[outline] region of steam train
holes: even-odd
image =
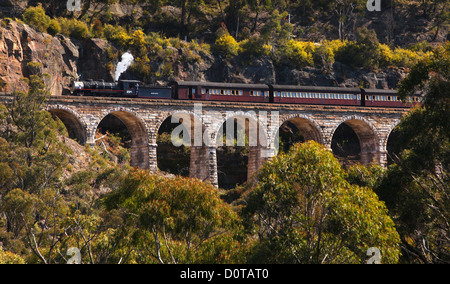
[[[98,81],[89,80],[87,81],[74,81],[72,88],[72,94],[76,96],[112,96],[136,98],[155,99],[189,100],[210,101],[260,102],[273,103],[304,104],[329,105],[356,106],[381,107],[411,107],[422,102],[422,98],[418,95],[408,98],[405,103],[400,100],[395,90],[389,90],[357,88],[301,86],[230,83],[199,82],[189,81],[171,81],[167,87],[144,86],[139,80],[122,80],[113,83],[109,83],[102,80]]]

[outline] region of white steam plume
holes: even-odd
[[[115,75],[115,81],[118,81],[119,78],[122,73],[125,72],[132,63],[134,59],[133,55],[131,53],[127,52],[122,55],[122,59],[121,62],[119,62],[116,68]]]

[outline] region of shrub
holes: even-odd
[[[124,43],[125,45],[127,40],[132,49],[132,53],[136,55],[143,56],[147,54],[146,41],[145,36],[142,30],[136,30],[129,39],[126,39],[126,33],[121,36],[125,36],[124,40],[125,39]]]
[[[419,57],[418,53],[415,52],[407,49],[400,48],[396,48],[393,52],[393,56],[392,60],[395,65],[399,67],[406,67],[410,68],[418,62],[420,57]]]
[[[48,29],[47,27],[47,32],[52,35],[56,35],[56,34],[60,33],[61,29],[61,27],[59,23],[56,19],[52,19],[49,24]]]
[[[3,251],[3,250],[0,246],[0,264],[25,264],[25,263],[24,259],[20,256],[11,252],[7,251]]]
[[[91,28],[91,33],[92,31],[93,36],[98,37],[100,37],[99,38],[103,36],[103,26],[102,22],[98,19],[96,19],[93,24]]]
[[[393,65],[393,61],[394,55],[391,49],[388,45],[382,44],[380,44],[379,47],[380,56],[379,65],[384,67],[391,66]]]
[[[357,41],[348,42],[347,44],[340,48],[336,54],[336,60],[351,66],[356,67],[362,67],[366,69],[373,69],[378,67],[380,59],[379,41],[374,30],[369,30],[366,28],[360,28],[356,32]]]
[[[348,42],[339,40],[334,40],[332,41],[323,41],[319,46],[315,48],[313,56],[315,64],[321,67],[323,71],[329,72],[332,71],[332,67],[335,62],[335,55],[338,50],[344,46]]]
[[[46,32],[50,24],[51,18],[45,14],[45,11],[40,4],[38,6],[34,7],[30,7],[26,9],[23,15],[23,19],[25,23],[38,30],[42,32]]]
[[[131,40],[131,38],[128,34],[125,28],[124,28],[120,26],[113,26],[109,24],[108,24],[104,27],[103,31],[105,38],[113,42],[118,45],[118,46],[123,48],[127,47]]]
[[[230,35],[226,33],[222,35],[216,40],[214,47],[214,50],[218,52],[223,54],[226,57],[231,57],[236,56],[239,52],[240,47],[237,41]]]
[[[302,68],[306,66],[310,66],[314,64],[313,55],[315,48],[314,43],[310,42],[304,42],[293,40],[288,40],[286,45],[282,47],[280,51],[281,55],[281,60],[286,63],[294,65],[295,67]]]
[[[244,40],[239,43],[240,48],[239,49],[241,52],[250,57],[256,57],[265,56],[269,55],[271,50],[271,46],[266,44],[262,38],[255,36],[251,37],[251,38]]]
[[[379,44],[380,58],[379,60],[380,66],[389,66],[404,67],[409,68],[416,64],[420,60],[429,55],[430,54],[420,51],[416,51],[402,48],[398,47],[393,50],[388,46],[383,44]]]
[[[83,22],[76,19],[60,18],[59,17],[59,22],[61,26],[61,33],[67,36],[75,38],[79,40],[81,40],[85,39],[88,35],[89,31],[87,25]]]

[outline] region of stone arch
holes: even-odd
[[[168,119],[174,116],[178,116],[183,122],[189,116],[190,120],[191,131],[188,131],[188,133],[193,139],[195,135],[191,135],[191,132],[195,134],[194,127],[200,126],[198,130],[199,132],[201,129],[201,133],[203,135],[205,128],[202,117],[197,114],[196,112],[180,110],[178,110],[171,112],[167,112],[159,116],[155,124],[155,128],[153,130],[150,134],[150,140],[152,144],[156,144],[157,135],[164,122]],[[202,141],[195,141],[197,145],[195,146],[201,146],[200,143]],[[192,141],[192,145],[194,145],[194,141]]]
[[[132,111],[128,109],[122,108],[114,108],[116,109],[111,109],[102,113],[102,117],[98,123],[96,128],[100,125],[101,121],[109,115],[113,115],[123,123],[127,129],[131,136],[131,140],[130,155],[131,158],[130,165],[134,167],[138,167],[144,169],[149,169],[149,141],[148,128],[144,120],[138,115]]]
[[[230,188],[234,185],[244,182],[254,177],[256,172],[268,158],[268,148],[270,145],[270,137],[264,122],[265,118],[259,112],[259,116],[255,111],[231,111],[221,115],[221,118],[217,117],[209,129],[210,136],[219,150],[217,156],[218,179],[221,187]],[[235,155],[241,151],[234,152],[230,157],[230,153],[226,154],[228,150],[226,148],[233,145],[239,147],[248,147],[248,151],[245,156]],[[248,138],[248,144],[245,142],[242,131],[235,136],[235,122],[239,128],[244,130],[245,134]],[[222,135],[228,135],[230,140],[225,139],[221,140]],[[235,138],[237,142],[237,145],[230,144]],[[234,131],[230,132],[230,126],[232,126]],[[224,184],[225,176],[228,181]],[[225,134],[222,130],[227,129]]]
[[[395,120],[397,121],[392,121],[391,126],[386,133],[386,135],[385,136],[381,138],[381,142],[380,142],[382,150],[387,150],[387,146],[389,138],[391,138],[391,136],[396,128],[399,126],[400,122],[400,120]]]
[[[190,177],[205,180],[211,179],[207,164],[208,158],[208,151],[203,142],[204,127],[201,115],[195,112],[180,110],[176,110],[171,112],[165,112],[159,116],[150,139],[155,145],[155,151],[156,168],[178,174],[185,175],[188,173]],[[174,134],[183,134],[183,140],[172,141],[172,145],[162,144],[158,143],[157,136],[164,130],[171,131],[170,135]],[[175,149],[182,146],[189,147],[190,157],[186,157],[186,152]],[[165,165],[159,163],[165,160],[160,157],[172,158],[175,163],[169,163]],[[190,169],[186,170],[187,166]],[[169,124],[174,123],[174,125]]]
[[[321,128],[317,122],[309,116],[302,114],[289,114],[291,115],[284,116],[279,122],[278,128],[274,129],[274,133],[272,135],[273,139],[279,138],[279,132],[282,126],[287,122],[292,123],[300,132],[306,141],[312,140],[324,145],[324,135]],[[276,142],[274,145],[278,146]]]
[[[249,137],[250,141],[249,140],[250,146],[258,146],[267,147],[270,143],[269,139],[270,137],[266,126],[262,125],[255,111],[250,111],[246,112],[242,111],[233,111],[229,112],[226,112],[225,116],[223,116],[212,125],[209,133],[213,143],[216,142],[219,137],[220,131],[225,124],[232,119],[236,119],[238,124],[240,124],[241,127],[246,129],[246,135],[252,136],[256,135],[256,137]],[[245,125],[241,125],[244,120]]]
[[[87,141],[88,137],[87,129],[87,125],[84,120],[80,115],[69,108],[62,106],[48,106],[47,110],[50,114],[57,117],[62,121],[66,128],[68,132],[69,138],[74,139],[83,146]]]
[[[396,143],[395,138],[396,133],[395,130],[400,123],[400,120],[396,120],[398,121],[393,121],[392,126],[386,133],[386,135],[382,138],[381,145],[382,149],[386,154],[386,159],[385,163],[388,165],[389,164],[393,161],[392,157],[393,153],[390,152],[393,151],[391,150],[396,151],[392,149],[390,148],[396,148],[395,143]],[[395,153],[395,154],[399,154],[397,153]]]
[[[380,136],[373,124],[369,121],[363,117],[357,116],[349,116],[341,120],[333,129],[330,134],[330,147],[337,129],[343,124],[345,124],[351,128],[354,132],[359,140],[360,150],[360,154],[359,161],[363,164],[368,164],[374,161],[380,163],[380,158],[381,146]]]

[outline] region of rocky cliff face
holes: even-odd
[[[36,31],[27,25],[10,20],[3,20],[0,26],[0,82],[8,82],[6,91],[26,90],[26,85],[20,79],[31,74],[27,66],[28,62],[38,62],[42,64],[42,72],[50,74],[49,87],[52,95],[61,95],[69,92],[71,82],[78,78],[110,81],[114,81],[114,69],[118,62],[118,50],[110,43],[103,39],[87,39],[82,42],[61,35],[53,36]],[[282,84],[303,85],[334,86],[357,87],[362,86],[372,88],[395,88],[400,80],[406,75],[406,71],[401,69],[389,69],[381,70],[376,73],[365,70],[355,70],[343,64],[336,62],[331,73],[323,73],[320,69],[309,67],[299,70],[276,64],[268,57],[255,58],[251,61],[237,57],[230,59],[226,59],[210,54],[200,54],[202,60],[194,63],[179,62],[175,64],[173,74],[169,77],[151,83],[165,84],[169,79],[226,82]],[[139,79],[127,72],[124,77]]]
[[[0,81],[8,83],[4,90],[9,91],[19,90],[26,91],[26,84],[19,79],[30,75],[30,71],[27,65],[30,62],[38,62],[42,64],[42,73],[46,73],[50,75],[49,88],[52,95],[60,95],[66,93],[70,90],[69,84],[81,74],[86,78],[113,80],[113,71],[109,70],[107,65],[110,61],[107,57],[107,51],[110,46],[105,40],[99,39],[89,39],[82,43],[73,39],[60,35],[54,37],[48,34],[39,32],[29,27],[28,25],[5,19],[0,27]]]
[[[30,71],[27,67],[28,62],[38,62],[42,64],[42,71],[49,74],[51,78],[49,87],[52,95],[61,94],[65,88],[67,90],[71,80],[77,76],[77,61],[79,57],[79,49],[71,40],[63,36],[53,37],[47,34],[38,32],[27,25],[22,24],[12,21],[3,21],[0,31],[0,79],[4,82],[8,82],[7,91],[22,90],[26,90],[26,84],[20,81],[21,78],[28,76]]]

